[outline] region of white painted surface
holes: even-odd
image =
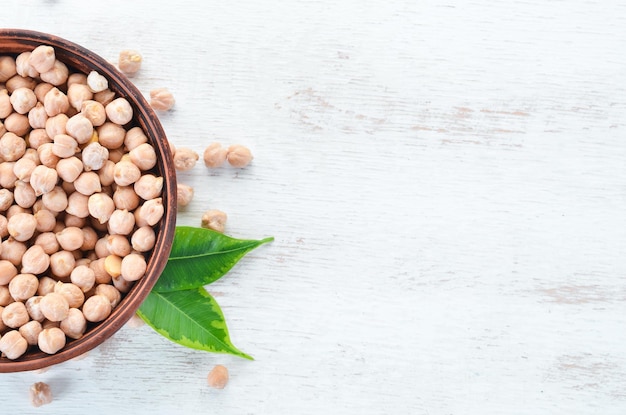
[[[161,119],[172,142],[201,151],[210,140],[248,145],[256,156],[250,168],[209,171],[201,165],[179,178],[199,190],[193,204],[179,215],[179,224],[197,225],[204,209],[217,208],[229,213],[227,234],[248,239],[275,235],[276,241],[248,255],[227,277],[210,287],[223,307],[234,343],[257,359],[253,362],[188,350],[164,340],[148,328],[125,328],[83,360],[67,363],[43,373],[0,374],[3,413],[131,413],[300,414],[620,414],[626,413],[626,91],[626,5],[617,1],[422,1],[170,2],[3,1],[0,25],[57,33],[114,60],[121,49],[134,47],[144,54],[144,67],[135,81],[142,91],[164,86],[176,93],[176,110]],[[54,403],[36,410],[29,405],[27,389],[35,381],[48,381],[56,395]],[[206,384],[205,375],[217,362],[229,367],[232,379],[225,390],[211,390]]]

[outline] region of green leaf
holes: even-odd
[[[184,346],[195,349],[218,353],[227,353],[253,360],[253,358],[239,350],[231,343],[223,314],[215,299],[202,287],[196,289],[163,293],[152,291],[144,301],[138,311],[140,317],[160,334],[170,340]]]
[[[257,247],[275,239],[271,237],[260,240],[242,240],[229,237],[215,231],[203,228],[179,226],[176,231],[171,251],[166,267],[152,290],[159,292],[168,292],[196,288],[216,281],[229,271],[245,254]]]

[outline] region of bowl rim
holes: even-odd
[[[46,354],[40,351],[28,350],[26,354],[14,361],[0,356],[0,373],[35,370],[61,363],[88,352],[105,341],[121,328],[132,317],[157,281],[167,262],[175,232],[177,211],[176,196],[176,176],[170,147],[164,130],[155,112],[135,85],[113,65],[94,52],[80,45],[55,35],[31,30],[19,29],[0,29],[0,55],[15,54],[31,50],[40,45],[48,45],[54,47],[56,56],[71,69],[78,70],[87,74],[86,69],[95,70],[106,77],[109,82],[109,88],[119,96],[125,97],[133,108],[133,122],[141,126],[157,153],[157,167],[164,180],[162,196],[165,213],[157,227],[157,235],[154,248],[148,260],[148,265],[145,276],[134,284],[131,289],[114,309],[108,318],[92,327],[80,339],[68,341],[65,347],[55,354]]]

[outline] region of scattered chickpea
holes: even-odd
[[[0,339],[0,351],[9,359],[14,360],[18,358],[23,355],[26,351],[28,347],[28,343],[21,335],[18,330],[11,330],[3,335]]]
[[[39,285],[37,293],[40,296],[44,296],[49,293],[54,292],[54,289],[57,281],[50,277],[45,276],[47,277],[44,277],[40,278]]]
[[[229,377],[228,371],[226,367],[222,365],[216,365],[209,373],[207,377],[207,381],[210,387],[218,389],[223,389],[226,385],[228,383]]]
[[[118,66],[120,70],[124,73],[129,76],[133,76],[140,70],[142,61],[142,57],[140,53],[134,50],[124,50],[120,52]]]
[[[194,194],[194,189],[190,186],[185,184],[177,183],[177,205],[181,207],[187,206],[193,198]]]
[[[64,347],[66,343],[66,335],[60,328],[56,327],[49,328],[44,328],[40,333],[38,337],[38,345],[39,349],[45,353],[50,354],[54,354]]]
[[[13,109],[7,89],[0,89],[0,118],[4,119],[8,117],[13,111]]]
[[[25,182],[30,182],[30,176],[38,164],[30,158],[23,157],[16,161],[13,167],[13,172],[18,179]]]
[[[103,146],[110,150],[120,149],[123,145],[126,133],[123,127],[115,123],[111,122],[106,122],[97,128],[98,138],[98,142]],[[111,155],[115,152],[111,151]]]
[[[192,169],[195,165],[198,159],[199,159],[199,155],[194,151],[190,149],[186,148],[178,148],[175,153],[173,159],[176,170],[181,171],[186,171]]]
[[[49,385],[43,382],[36,382],[30,387],[29,391],[31,403],[34,407],[39,407],[51,403],[53,399],[51,391]]]
[[[109,89],[105,89],[105,90],[99,92],[95,94],[94,93],[93,99],[98,102],[105,106],[109,103],[114,99],[115,99],[115,93]]]
[[[67,134],[71,136],[80,144],[85,144],[92,138],[94,131],[93,126],[89,120],[82,114],[79,113],[69,118],[66,124],[66,130]]]
[[[88,298],[85,302],[82,308],[83,313],[87,321],[94,322],[99,322],[107,318],[110,314],[112,309],[111,304],[108,298],[103,295],[96,294]]]
[[[59,160],[56,166],[56,170],[58,177],[64,181],[69,183],[73,183],[83,171],[83,163],[80,159],[75,156],[70,157]]]
[[[166,88],[158,88],[150,91],[150,104],[152,108],[158,111],[168,111],[174,107],[175,101],[173,94]]]
[[[5,188],[1,189],[0,190],[0,211],[6,211],[13,203],[14,199],[13,197],[13,193],[9,190]],[[17,176],[16,179],[17,181]]]
[[[104,263],[104,267],[107,273],[113,277],[118,277],[121,273],[121,266],[122,260],[119,256],[115,255],[110,255],[106,257]]]
[[[95,245],[97,240],[98,240],[98,236],[96,232],[93,228],[86,226],[82,227],[83,237],[83,245],[79,248],[83,251],[91,251],[95,249]]]
[[[4,285],[0,285],[0,307],[4,307],[14,301],[10,294],[8,287],[8,286]],[[0,314],[1,316],[1,312],[0,310]]]
[[[30,208],[33,206],[37,199],[35,192],[32,187],[28,183],[21,180],[17,180],[15,184],[14,195],[14,200],[16,204],[23,208]]]
[[[66,158],[74,156],[79,150],[78,142],[72,136],[65,134],[57,134],[53,139],[53,144],[52,153],[61,158]]]
[[[120,291],[114,286],[110,284],[106,283],[99,283],[94,290],[94,294],[103,296],[109,300],[112,309],[118,305],[121,300],[122,296]]]
[[[227,220],[227,214],[219,210],[214,209],[212,210],[207,210],[203,215],[201,221],[201,226],[204,228],[211,229],[223,233],[225,228],[225,224]]]
[[[23,52],[17,56],[16,61],[16,70],[18,74],[24,77],[36,78],[39,74],[37,70],[31,66],[30,62],[30,57],[33,52]]]
[[[48,116],[42,103],[37,102],[34,107],[29,110],[28,115],[28,119],[30,126],[34,129],[41,129],[45,128],[45,126]]]
[[[147,143],[148,141],[147,137],[143,131],[140,127],[133,127],[127,131],[124,140],[124,144],[126,148],[127,148],[129,152],[131,151],[141,144]]]
[[[112,234],[106,237],[108,251],[113,255],[122,258],[126,256],[131,253],[131,246],[128,238],[122,235]]]
[[[35,295],[37,291],[39,280],[35,275],[28,273],[24,273],[16,275],[9,284],[9,291],[13,299],[17,301],[24,301]]]
[[[18,74],[9,79],[5,82],[5,86],[8,92],[11,93],[15,90],[21,87],[26,87],[32,89],[36,86],[37,82],[36,80],[30,77],[24,77]]]
[[[69,106],[69,100],[66,94],[59,90],[58,88],[54,87],[45,95],[43,104],[46,111],[49,117],[53,117],[59,114],[68,112]]]
[[[210,168],[216,168],[222,166],[226,160],[227,153],[227,149],[223,148],[221,144],[217,142],[213,142],[208,145],[204,151],[203,155],[203,159],[206,166]]]
[[[29,64],[39,73],[43,73],[48,71],[52,69],[54,65],[56,57],[55,56],[55,52],[53,47],[45,45],[40,45],[35,48],[30,55],[29,60]]]
[[[37,157],[37,161],[40,162],[39,157],[37,150],[42,144],[48,143],[52,143],[52,139],[48,136],[44,128],[36,128],[29,133],[29,138],[28,140],[30,148],[34,150]]]
[[[116,163],[114,171],[114,179],[115,183],[119,186],[128,186],[136,182],[141,176],[141,171],[132,161],[123,159],[117,163]]]
[[[230,165],[237,168],[241,168],[245,167],[252,161],[253,157],[250,150],[246,147],[242,145],[231,145],[228,149],[226,157]]]
[[[140,201],[139,197],[132,186],[117,186],[117,187],[113,195],[113,199],[116,209],[126,209],[130,211],[134,211],[139,205]]]
[[[102,257],[92,261],[88,267],[94,271],[95,279],[95,284],[100,284],[107,285],[111,283],[112,276],[106,271],[105,267],[105,263],[106,257]]]
[[[51,191],[42,195],[42,199],[44,207],[54,212],[61,212],[65,210],[67,206],[68,202],[67,195],[63,188],[59,186],[55,186]]]
[[[54,85],[45,82],[41,82],[36,85],[34,89],[35,94],[37,98],[38,102],[43,104],[46,95],[53,87],[54,89]]]
[[[12,237],[10,237],[2,242],[2,249],[0,255],[0,259],[8,261],[16,267],[20,265],[23,256],[27,248],[25,244],[16,240]],[[4,284],[4,283],[8,284],[8,280],[6,283],[6,278],[10,278],[12,269],[0,260],[0,283]]]
[[[84,241],[84,237],[83,233],[81,229],[77,227],[70,226],[65,228],[60,232],[56,234],[57,239],[62,249],[68,251],[74,251],[79,249],[82,245]]]
[[[108,229],[110,234],[129,235],[133,230],[135,226],[135,218],[133,213],[128,211],[129,210],[115,210],[111,215],[108,222]]]
[[[70,214],[78,217],[85,218],[89,216],[88,203],[89,197],[79,192],[75,191],[68,196],[68,204],[66,208],[66,212]]]
[[[74,83],[68,86],[67,95],[70,106],[76,110],[80,112],[83,102],[94,99],[94,95],[86,84],[78,83]]]

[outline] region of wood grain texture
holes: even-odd
[[[273,234],[277,240],[249,255],[210,290],[223,307],[235,345],[256,358],[255,362],[187,350],[166,341],[147,328],[125,328],[83,360],[69,362],[46,372],[2,375],[3,413],[29,413],[28,386],[35,381],[49,382],[57,399],[36,413],[113,413],[132,407],[134,413],[305,414],[623,414],[626,410],[626,264],[622,258],[626,248],[626,120],[626,6],[618,1],[449,1],[395,1],[201,2],[169,3],[108,1],[89,5],[63,1],[5,2],[0,25],[52,32],[115,61],[121,48],[136,48],[144,54],[144,67],[134,82],[143,91],[166,85],[177,97],[176,109],[160,118],[172,143],[201,152],[210,140],[249,145],[256,157],[249,168],[208,170],[201,165],[178,179],[197,188],[195,201],[179,214],[179,224],[197,225],[204,209],[217,208],[229,213],[228,235],[258,239]],[[232,379],[224,391],[209,389],[204,378],[217,362],[229,367]]]

